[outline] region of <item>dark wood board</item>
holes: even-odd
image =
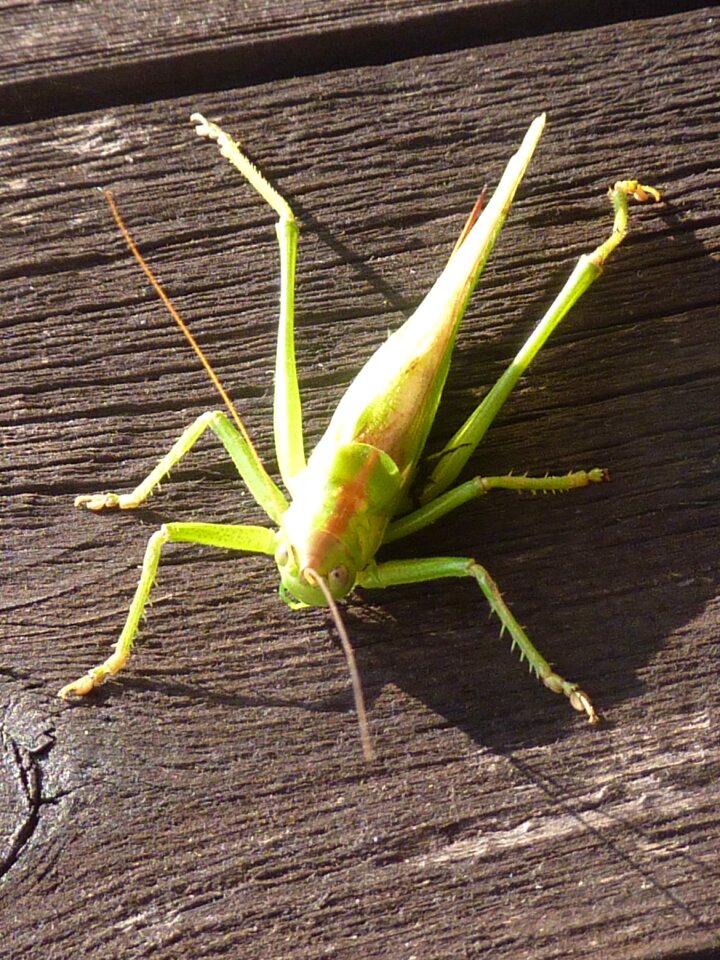
[[[442,45],[453,47],[468,29],[505,30],[514,20],[507,12],[517,8],[517,0],[425,0],[420,4],[401,0],[369,0],[362,5],[346,0],[329,5],[319,0],[273,4],[250,0],[241,4],[211,2],[200,4],[179,0],[173,3],[76,0],[59,4],[51,0],[0,7],[0,117],[6,122],[25,121],[80,109],[173,97],[305,73],[393,59],[414,48],[440,50]],[[541,4],[552,12],[557,3]]]
[[[604,957],[712,957],[718,948],[718,503],[718,131],[716,7],[672,17],[561,34],[192,98],[67,116],[3,129],[0,147],[4,171],[2,271],[3,583],[0,631],[3,714],[1,957]],[[138,650],[125,674],[83,704],[66,705],[54,696],[59,687],[105,655],[122,623],[148,535],[166,519],[261,520],[215,444],[208,439],[137,514],[94,516],[71,507],[78,492],[128,487],[147,472],[187,422],[216,402],[211,387],[127,255],[95,187],[111,184],[137,237],[236,399],[262,454],[272,464],[271,387],[278,282],[272,217],[186,121],[196,107],[242,136],[253,157],[286,195],[303,221],[298,292],[298,336],[308,438],[316,440],[355,369],[430,287],[482,183],[494,183],[532,116],[547,108],[550,124],[463,328],[436,436],[439,443],[496,377],[578,256],[604,237],[611,222],[603,187],[618,176],[638,174],[667,192],[665,205],[633,209],[631,237],[542,353],[489,434],[472,465],[484,474],[609,466],[613,483],[558,498],[494,495],[395,549],[396,555],[468,554],[486,563],[538,645],[565,673],[583,682],[607,719],[595,730],[529,677],[497,635],[480,594],[461,582],[361,595],[347,607],[380,760],[368,767],[361,758],[344,662],[322,611],[291,612],[279,601],[271,562],[182,546],[168,551]]]
[[[158,2],[154,0],[36,0],[28,4],[0,0],[0,122],[15,124],[69,113],[235,88],[283,78],[392,61],[552,32],[583,29],[704,6],[694,0],[603,0],[602,4],[579,3],[575,0],[366,0],[361,4],[348,0],[328,4],[318,0],[288,0],[280,5],[253,0],[234,5],[220,0]]]

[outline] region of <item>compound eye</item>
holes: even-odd
[[[349,573],[346,565],[340,565],[330,570],[328,577],[328,581],[330,588],[333,593],[347,589],[349,582]]]
[[[275,562],[279,567],[283,567],[287,565],[289,558],[289,553],[287,548],[284,544],[280,544],[276,550],[275,555]]]

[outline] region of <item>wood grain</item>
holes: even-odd
[[[0,809],[4,840],[0,957],[495,958],[712,956],[718,945],[718,503],[718,130],[716,66],[718,6],[676,16],[545,36],[253,87],[25,123],[3,129],[2,392],[4,519],[2,617],[3,776]],[[442,584],[358,596],[348,609],[380,761],[362,764],[345,666],[322,611],[291,612],[278,600],[272,563],[189,547],[168,550],[138,650],[127,672],[88,701],[71,707],[55,699],[57,688],[103,657],[118,633],[149,533],[166,519],[262,520],[210,439],[138,514],[95,516],[72,509],[73,495],[136,483],[193,417],[217,403],[210,386],[131,263],[94,186],[111,185],[140,244],[231,390],[264,457],[272,465],[271,388],[278,283],[273,218],[186,122],[197,107],[239,135],[303,220],[298,291],[298,340],[308,439],[315,441],[353,372],[433,282],[482,183],[494,183],[532,115],[547,108],[550,125],[466,321],[433,443],[441,443],[504,366],[577,257],[604,237],[610,222],[604,185],[634,173],[666,191],[664,206],[633,209],[632,236],[536,362],[472,462],[482,473],[608,466],[613,483],[560,498],[489,497],[394,550],[397,555],[468,554],[486,563],[538,645],[568,675],[583,681],[607,720],[595,731],[525,674],[471,587]]]
[[[286,78],[396,61],[444,51],[457,51],[558,31],[580,30],[678,12],[678,0],[606,0],[601,4],[579,4],[571,0],[364,0],[337,0],[330,5],[319,0],[287,0],[280,5],[254,0],[231,5],[220,0],[157,2],[146,0],[35,0],[31,3],[0,2],[0,123],[13,124],[67,114],[225,90]],[[689,11],[704,5],[696,0],[684,0],[683,8]]]

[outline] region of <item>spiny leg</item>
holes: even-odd
[[[94,511],[112,507],[123,509],[132,509],[143,503],[180,459],[187,454],[206,429],[210,428],[220,439],[257,502],[263,507],[272,520],[276,522],[287,508],[287,502],[277,486],[265,470],[251,446],[222,411],[210,411],[201,415],[189,426],[146,478],[131,492],[126,494],[106,493],[78,496],[75,500],[75,506],[84,506]]]
[[[485,596],[491,608],[500,617],[503,633],[506,629],[512,637],[512,647],[519,650],[521,658],[527,661],[532,672],[553,692],[565,695],[575,709],[586,714],[591,723],[599,722],[599,717],[586,693],[575,683],[566,680],[556,672],[533,644],[504,601],[496,584],[486,569],[471,558],[453,557],[436,557],[424,559],[392,561],[370,566],[358,576],[357,585],[369,588],[381,588],[403,584],[423,582],[450,577],[473,577]]]
[[[608,471],[600,468],[595,468],[588,471],[573,471],[563,475],[536,477],[510,475],[491,477],[478,476],[442,494],[423,506],[393,521],[388,526],[382,543],[388,543],[409,535],[428,526],[455,509],[496,489],[505,489],[519,492],[544,493],[552,493],[563,492],[587,486],[592,483],[599,483],[609,479]]]
[[[437,456],[437,463],[419,495],[420,503],[428,503],[450,486],[478,445],[520,378],[557,326],[575,303],[601,274],[605,261],[627,235],[629,196],[642,203],[648,200],[660,201],[661,197],[658,191],[635,180],[617,181],[609,192],[615,215],[612,234],[589,255],[582,255],[562,289],[513,360],[483,400]]]
[[[162,548],[166,543],[182,541],[257,553],[274,554],[277,546],[277,534],[273,531],[259,526],[218,524],[193,522],[166,523],[150,537],[147,545],[139,583],[130,606],[126,622],[111,656],[77,680],[63,687],[59,692],[60,697],[67,699],[73,696],[84,696],[124,667],[131,653],[135,637],[154,582],[161,555]]]
[[[193,113],[190,119],[196,126],[197,134],[217,142],[222,154],[241,174],[278,215],[276,230],[280,252],[281,282],[280,309],[274,392],[274,435],[280,473],[289,491],[292,486],[292,478],[305,467],[301,403],[296,368],[294,340],[294,314],[295,280],[299,226],[290,206],[243,153],[233,139],[217,125],[206,120],[201,113]]]

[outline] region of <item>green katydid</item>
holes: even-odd
[[[411,317],[379,347],[351,383],[309,459],[305,460],[301,407],[294,348],[294,285],[299,228],[290,206],[217,125],[194,113],[197,134],[217,142],[221,152],[278,214],[276,229],[280,249],[281,293],[274,393],[274,433],[279,472],[292,499],[290,503],[264,467],[239,416],[197,344],[147,266],[124,225],[109,193],[107,199],[126,241],[166,305],[204,363],[230,411],[232,420],[222,410],[205,413],[189,426],[143,482],[130,493],[80,496],[74,502],[91,510],[135,508],[142,503],[209,427],[219,438],[255,499],[264,509],[275,527],[178,521],[163,524],[148,542],[140,579],[124,628],[109,659],[59,691],[62,697],[85,695],[127,664],[165,543],[184,541],[273,556],[280,573],[280,595],[290,607],[329,606],[338,629],[351,674],[364,756],[373,757],[360,681],[353,653],[335,604],[357,587],[379,588],[446,578],[472,577],[533,672],[551,691],[563,694],[594,723],[599,717],[583,689],[556,673],[511,613],[489,573],[472,558],[451,556],[385,561],[375,560],[379,547],[428,526],[450,511],[497,488],[521,491],[565,491],[605,480],[606,472],[599,468],[556,476],[480,476],[454,486],[459,474],[524,371],[573,304],[601,274],[604,262],[627,234],[628,198],[660,200],[659,192],[634,180],[619,181],[609,191],[615,215],[612,233],[589,255],[582,255],[566,283],[502,376],[442,450],[427,460],[429,470],[420,484],[418,468],[447,376],[457,331],[468,301],[501,228],[545,125],[544,114],[533,120],[517,153],[511,158],[489,203],[477,202],[440,277]]]

